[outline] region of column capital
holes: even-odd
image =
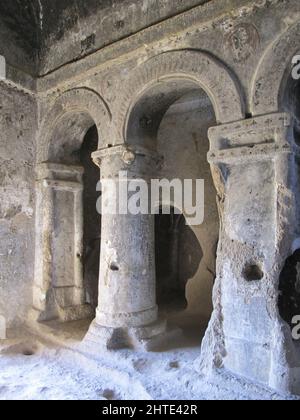
[[[214,164],[223,163],[227,164],[242,163],[249,161],[269,160],[283,153],[292,153],[294,149],[287,135],[291,125],[291,116],[286,113],[277,113],[244,120],[237,122],[213,127],[209,129],[210,150],[208,154],[208,158],[209,162]]]
[[[104,159],[109,158],[113,156],[120,156],[123,162],[127,165],[132,165],[135,161],[137,157],[145,157],[151,158],[158,161],[162,161],[162,157],[155,151],[150,150],[139,146],[122,144],[123,145],[118,145],[98,150],[91,155],[95,164],[100,167]]]

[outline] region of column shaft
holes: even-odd
[[[104,199],[117,201],[114,203],[110,203],[115,210],[115,214],[106,213],[102,215],[101,252],[99,286],[99,306],[97,312],[97,323],[103,326],[112,327],[136,327],[148,325],[156,321],[158,317],[158,311],[156,303],[155,250],[154,225],[154,216],[150,214],[122,214],[128,203],[120,202],[120,187],[127,188],[125,184],[133,180],[142,180],[148,182],[155,171],[159,156],[146,150],[131,149],[121,146],[111,148],[96,152],[94,158],[101,168],[101,178],[103,183],[107,179],[114,180],[116,188],[115,193],[107,191]],[[128,198],[127,193],[124,198]]]

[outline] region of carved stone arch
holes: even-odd
[[[36,209],[35,272],[33,292],[33,304],[32,317],[36,320],[42,321],[54,319],[65,321],[87,318],[93,315],[93,308],[86,300],[86,287],[83,276],[84,234],[84,221],[83,196],[84,184],[83,177],[84,169],[80,160],[80,151],[86,133],[92,126],[96,125],[99,135],[99,142],[98,147],[104,147],[101,143],[106,141],[110,134],[111,115],[108,107],[100,96],[95,92],[86,88],[77,88],[65,92],[56,99],[49,112],[46,112],[38,134],[36,177]]]
[[[278,37],[266,50],[261,60],[253,79],[251,91],[250,108],[253,116],[257,116],[264,115],[284,110],[283,102],[284,92],[291,74],[292,68],[292,60],[293,56],[299,53],[299,40],[300,22],[299,21]]]
[[[241,93],[234,79],[224,65],[216,59],[208,54],[200,51],[190,50],[179,50],[177,51],[167,52],[150,59],[136,68],[127,79],[120,102],[121,103],[118,114],[116,118],[119,132],[117,137],[122,138],[126,143],[126,137],[127,127],[131,112],[138,101],[146,91],[159,82],[175,79],[180,79],[192,82],[205,91],[211,100],[215,111],[217,122],[221,124],[240,120],[245,117],[244,106]]]
[[[109,107],[101,96],[96,92],[87,88],[76,88],[62,93],[56,100],[49,113],[46,114],[39,130],[37,150],[37,162],[39,163],[44,162],[49,160],[49,151],[51,144],[54,131],[58,124],[72,114],[81,114],[85,116],[85,120],[83,128],[85,132],[91,126],[95,124],[97,128],[99,136],[99,148],[104,147],[104,142],[110,136],[111,114]]]

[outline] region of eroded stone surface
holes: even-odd
[[[174,2],[164,1],[125,2],[129,9],[115,1],[105,2],[102,9],[81,7],[78,19],[66,2],[61,2],[62,16],[69,15],[69,21],[53,29],[45,0],[26,12],[38,18],[22,25],[14,32],[11,4],[2,18],[0,40],[5,35],[16,47],[14,56],[5,45],[1,51],[7,62],[7,78],[0,81],[0,237],[0,316],[5,318],[9,327],[26,322],[57,320],[64,322],[93,317],[98,302],[96,317],[84,344],[114,349],[125,346],[151,348],[147,340],[160,340],[170,332],[159,317],[156,280],[163,274],[160,286],[180,281],[186,312],[198,327],[210,318],[200,357],[194,362],[195,370],[206,376],[214,375],[218,369],[225,369],[285,393],[300,393],[300,362],[299,347],[292,336],[290,301],[299,309],[299,281],[285,281],[286,276],[298,276],[298,265],[286,270],[299,247],[299,98],[299,82],[292,78],[292,59],[299,51],[299,0],[233,0]],[[115,178],[120,170],[127,170],[132,178],[141,177],[148,182],[154,178],[204,178],[206,191],[204,224],[193,227],[191,236],[183,232],[175,218],[169,221],[170,231],[162,240],[171,251],[164,254],[172,260],[165,264],[173,269],[158,273],[155,262],[155,216],[114,215],[102,217],[101,223],[92,216],[84,219],[83,200],[97,200],[85,190],[88,180],[84,178],[82,149],[88,130],[94,126],[93,160],[100,168],[101,177]],[[97,253],[86,275],[86,231],[91,245],[101,247],[99,288],[87,283],[87,276],[95,277]],[[162,315],[181,319],[179,311],[169,306]],[[31,32],[23,39],[17,38],[30,27]],[[198,242],[193,254],[190,248],[192,241]],[[22,20],[24,10],[13,18]],[[93,239],[93,222],[98,224]]]

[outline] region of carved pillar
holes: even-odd
[[[210,373],[216,368],[224,367],[233,372],[268,385],[281,391],[300,392],[299,370],[290,331],[279,315],[278,306],[278,292],[279,276],[285,260],[291,252],[295,222],[295,204],[293,188],[294,150],[290,133],[290,117],[286,114],[273,114],[210,129],[209,134],[211,146],[209,157],[218,193],[221,228],[217,264],[217,278],[214,291],[214,312],[202,346],[202,353],[199,361],[201,373]]]
[[[92,315],[92,308],[86,304],[85,291],[83,285],[83,269],[82,264],[83,242],[82,180],[83,168],[81,167],[44,163],[37,166],[36,197],[37,206],[36,227],[36,248],[33,310],[31,314],[32,318],[39,321],[45,321],[53,319],[59,319],[63,321],[70,321],[85,318]]]
[[[140,345],[147,348],[150,344],[152,338],[158,336],[164,332],[166,323],[158,321],[158,309],[156,301],[156,294],[154,216],[150,214],[140,214],[134,215],[126,212],[127,202],[122,202],[123,211],[120,212],[119,190],[125,187],[124,183],[141,179],[148,183],[155,173],[159,158],[157,154],[144,149],[134,148],[129,149],[124,146],[116,146],[108,149],[96,151],[93,155],[94,162],[101,167],[101,178],[104,185],[104,180],[113,180],[116,187],[116,195],[112,191],[105,194],[104,199],[111,201],[111,206],[117,205],[115,211],[102,213],[101,253],[99,287],[99,305],[97,311],[96,319],[87,335],[87,339],[98,342],[108,348],[115,348]],[[121,171],[127,176],[122,178],[118,177]]]

